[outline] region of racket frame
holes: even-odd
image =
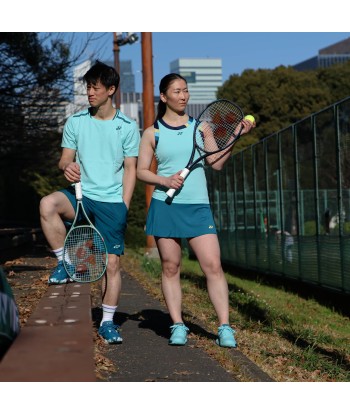
[[[191,155],[187,164],[185,168],[181,171],[180,176],[185,179],[196,164],[202,160],[207,157],[218,153],[226,150],[233,146],[237,141],[240,138],[243,127],[242,125],[240,129],[233,141],[230,142],[224,147],[214,151],[208,152],[198,146],[196,139],[197,130],[199,126],[203,121],[200,120],[201,116],[212,106],[220,102],[226,102],[236,107],[241,114],[241,118],[240,123],[244,118],[244,114],[241,108],[236,104],[228,100],[220,99],[208,104],[206,108],[202,111],[196,120],[193,133],[193,146]],[[165,193],[168,197],[167,202],[175,195],[176,189],[170,189]],[[199,151],[199,153],[205,153],[200,155],[197,159],[193,161],[197,148]]]
[[[100,237],[104,247],[105,255],[104,268],[102,272],[97,277],[84,280],[76,276],[76,273],[72,275],[67,265],[65,259],[63,261],[64,267],[68,275],[76,282],[85,283],[89,283],[97,281],[105,274],[108,262],[108,253],[106,245],[103,238],[101,234],[94,225],[93,225],[85,211],[82,199],[83,199],[81,182],[77,182],[75,185],[75,192],[77,204],[75,215],[74,219],[65,239],[63,253],[63,260],[65,257],[67,251],[67,247],[66,243],[70,235],[74,230],[84,228],[88,228],[93,230]],[[80,216],[81,211],[87,224],[80,225],[76,225]]]

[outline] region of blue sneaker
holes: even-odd
[[[169,340],[169,345],[185,345],[187,342],[187,334],[190,330],[182,323],[176,323],[170,327],[171,331],[171,336]]]
[[[222,324],[218,329],[218,338],[215,343],[222,347],[234,348],[237,347],[237,344],[234,337],[235,331],[227,324]]]
[[[106,342],[110,344],[118,344],[122,343],[123,340],[118,331],[119,326],[114,324],[113,321],[105,321],[100,327],[98,331],[98,333],[105,341]]]
[[[62,260],[60,261],[59,261],[56,267],[52,272],[48,280],[48,284],[51,285],[56,284],[65,284],[69,282],[73,282],[73,281],[68,274],[65,268]],[[74,274],[74,266],[66,263],[66,266],[69,267],[71,273]]]

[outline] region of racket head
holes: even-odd
[[[201,114],[199,115],[194,133],[194,139],[196,147],[201,151],[205,153],[210,153],[220,151],[232,145],[235,140],[239,138],[241,129],[239,127],[244,117],[244,114],[241,108],[236,104],[228,100],[221,99],[223,100],[217,100],[209,104]]]
[[[106,245],[101,235],[97,230],[97,229],[89,225],[79,225],[71,228],[67,235],[65,240],[63,256],[65,260],[63,262],[66,270],[68,274],[74,281],[84,283],[89,283],[97,281],[104,275],[107,266],[108,256]],[[71,265],[66,262],[67,258],[69,258]]]

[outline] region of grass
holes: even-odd
[[[258,276],[254,279],[226,272],[229,290],[231,324],[236,330],[239,350],[276,381],[288,381],[339,382],[350,381],[350,332],[349,317],[341,314],[332,308],[321,304],[313,298],[304,298],[282,286],[278,287],[271,286]],[[201,326],[210,332],[217,333],[217,318],[206,291],[206,280],[197,262],[191,259],[184,252],[181,277],[183,292],[183,307],[185,321],[189,323],[195,318],[201,321]],[[161,269],[159,260],[149,258],[139,251],[128,249],[123,261],[123,268],[136,277],[149,291],[162,300],[160,281]],[[239,370],[228,351],[214,346],[213,341],[197,333],[192,334],[197,338],[199,346],[204,348],[210,355],[218,360],[227,369],[239,376]],[[242,380],[249,380],[242,375]]]

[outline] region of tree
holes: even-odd
[[[350,95],[350,63],[333,66],[329,68],[302,72],[289,67],[280,66],[272,70],[246,70],[240,75],[232,75],[218,91],[218,97],[232,100],[240,104],[246,114],[253,114],[257,122],[257,127],[252,133],[249,141],[244,140],[245,144],[250,144],[254,141],[264,138],[334,103]]]
[[[79,62],[91,39],[90,37],[73,56],[71,52],[72,43],[65,42],[62,35],[54,33],[40,36],[36,33],[0,33],[0,121],[1,125],[0,136],[1,143],[0,152],[0,201],[0,216],[3,221],[32,221],[38,219],[38,199],[44,194],[59,186],[62,178],[58,176],[57,164],[60,152],[61,128],[65,118],[65,106],[72,91],[71,69]],[[26,200],[26,209],[23,209],[22,200]]]

